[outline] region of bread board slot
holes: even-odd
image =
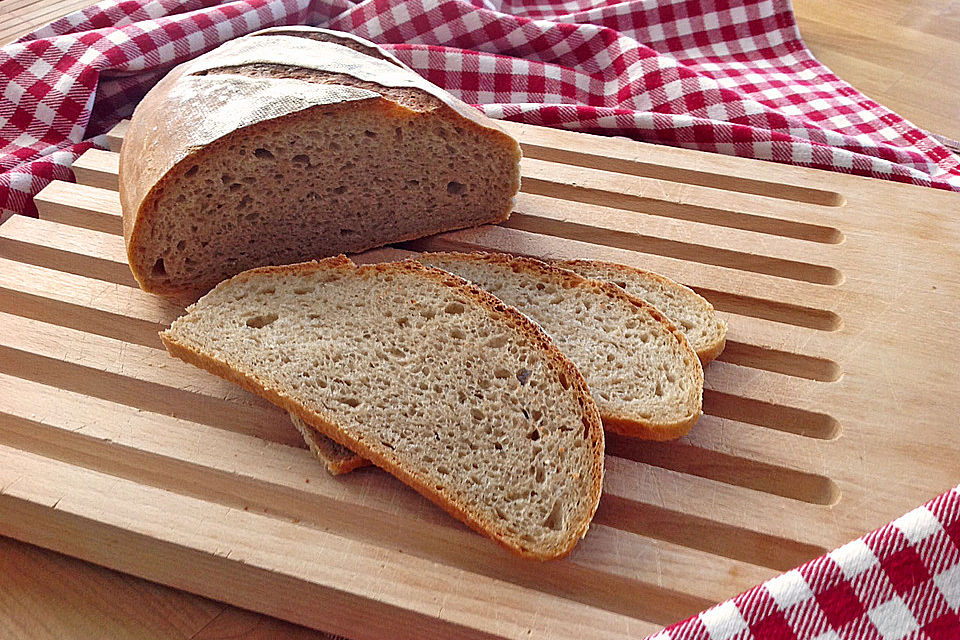
[[[719,357],[719,361],[823,382],[834,382],[842,376],[842,369],[837,363],[831,360],[761,346],[728,339],[724,350]]]
[[[840,489],[830,478],[820,475],[732,455],[722,452],[693,445],[686,442],[645,442],[611,433],[606,435],[607,454],[678,472],[817,505],[833,505],[840,499]],[[719,428],[718,421],[708,416],[702,418],[701,428]]]
[[[502,226],[523,231],[578,240],[584,242],[663,256],[698,263],[718,266],[818,284],[837,285],[843,281],[843,276],[838,270],[832,267],[791,260],[672,240],[629,231],[625,231],[571,221],[560,221],[553,216],[541,217],[536,214],[515,212]]]
[[[752,202],[750,210],[743,211],[738,208],[722,208],[714,206],[716,199],[706,188],[703,193],[691,193],[696,187],[651,181],[643,178],[625,180],[622,175],[583,169],[569,168],[569,175],[559,175],[558,166],[535,160],[524,160],[522,175],[522,192],[587,204],[598,205],[679,220],[731,228],[825,244],[840,244],[844,235],[836,227],[811,223],[765,214],[769,208],[761,201]]]
[[[697,170],[677,165],[686,160],[691,164],[701,154],[680,149],[666,149],[661,146],[638,143],[629,152],[625,152],[624,146],[607,137],[542,128],[510,122],[502,122],[506,129],[521,139],[521,146],[526,157],[575,166],[707,187],[727,191],[750,194],[814,205],[834,207],[843,206],[846,200],[841,193],[775,181],[757,180],[745,177],[740,173],[727,173],[714,169],[710,171]],[[646,163],[642,158],[656,155],[661,157],[668,154],[673,163]]]
[[[705,518],[655,505],[632,502],[618,496],[605,494],[601,501],[594,521],[623,530],[757,566],[767,567],[779,572],[785,571],[827,552],[826,548],[749,530],[730,527]]]
[[[707,414],[812,438],[824,440],[831,440],[839,437],[842,428],[836,419],[826,414],[781,404],[768,403],[756,399],[733,395],[711,389],[704,389],[703,410]]]
[[[117,236],[82,228],[63,225],[44,220],[33,220],[20,216],[14,216],[0,227],[0,255],[7,259],[106,281],[137,286],[127,264],[123,244],[117,242]]]
[[[694,286],[694,290],[709,301],[717,310],[730,313],[823,331],[837,331],[842,328],[842,320],[835,312],[749,296],[735,294]]]

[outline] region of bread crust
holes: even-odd
[[[412,272],[458,290],[492,315],[499,317],[538,348],[561,376],[565,376],[576,395],[590,442],[592,461],[587,511],[571,529],[572,534],[561,547],[542,549],[530,548],[495,522],[485,522],[464,505],[446,495],[433,484],[402,465],[390,451],[382,447],[378,449],[342,429],[331,416],[309,408],[255,376],[236,371],[223,361],[180,342],[167,330],[159,334],[169,354],[237,384],[298,417],[321,433],[389,472],[479,533],[490,537],[509,550],[523,557],[539,560],[547,560],[565,557],[586,533],[599,502],[603,479],[604,433],[599,413],[580,372],[560,351],[540,328],[522,314],[487,292],[447,272],[425,266],[413,260],[357,266],[345,256],[341,255],[322,260],[291,265],[263,267],[245,271],[218,285],[217,289],[236,279],[244,280],[263,273],[302,275],[325,269],[335,269],[343,271],[392,273]]]
[[[584,277],[572,271],[532,258],[499,253],[477,252],[426,252],[416,259],[429,262],[432,256],[439,259],[450,258],[460,260],[496,264],[540,274],[560,281],[571,287],[584,287],[593,289],[596,293],[626,302],[647,312],[669,332],[683,350],[689,352],[695,363],[695,383],[701,390],[703,386],[703,369],[695,352],[682,332],[654,306],[642,299],[631,295],[615,284]],[[671,423],[656,423],[623,415],[604,413],[602,419],[605,428],[618,434],[650,440],[672,440],[687,434],[702,415],[702,399],[697,402],[696,410],[681,420]]]
[[[680,289],[699,299],[712,312],[716,311],[711,303],[691,289],[660,274],[653,272],[621,264],[606,261],[581,259],[553,261],[555,265],[563,268],[567,265],[575,266],[598,267],[630,275],[639,275],[655,280],[668,288],[675,289]],[[706,365],[720,355],[724,349],[726,341],[726,324],[718,319],[721,330],[718,339],[706,346],[696,351],[702,365]]]
[[[129,263],[135,279],[146,292],[175,296],[203,293],[213,283],[205,283],[199,287],[169,285],[151,275],[149,265],[139,264],[138,250],[157,217],[156,204],[163,189],[186,173],[186,167],[212,156],[210,146],[245,131],[254,130],[285,119],[313,117],[317,114],[370,109],[380,117],[391,118],[402,112],[407,115],[415,113],[402,105],[372,91],[342,86],[343,102],[327,102],[281,115],[245,124],[212,139],[204,133],[205,111],[202,104],[197,109],[182,109],[173,95],[188,78],[203,79],[208,71],[230,69],[242,76],[242,64],[235,68],[228,64],[229,58],[216,50],[177,66],[148,93],[136,108],[120,151],[119,184],[123,231]],[[403,90],[413,95],[428,96],[440,105],[422,116],[446,120],[514,153],[518,164],[521,155],[518,143],[478,110],[424,80],[394,57],[374,44],[352,35],[305,27],[295,28],[284,27],[280,30],[295,33],[257,32],[227,44],[235,49],[268,38],[293,41],[314,40],[327,47],[337,47],[350,54],[357,52],[388,69],[396,67],[398,73],[409,81]],[[492,211],[488,222],[497,223],[507,219],[512,208],[512,201],[503,211]],[[206,65],[204,61],[218,55],[223,64]],[[288,60],[286,66],[297,69],[297,60]],[[458,228],[455,223],[434,232]],[[366,49],[376,50],[379,56],[367,55]],[[337,44],[340,39],[354,44]],[[519,187],[519,170],[514,183]],[[397,242],[413,238],[395,238]]]

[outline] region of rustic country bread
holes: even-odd
[[[384,468],[469,525],[521,555],[542,560],[566,555],[585,533],[599,501],[602,480],[604,439],[601,420],[580,373],[532,322],[491,295],[447,273],[411,261],[359,266],[341,256],[317,262],[250,270],[224,282],[193,305],[160,336],[171,354],[237,383],[297,416],[306,424]]]
[[[506,220],[519,186],[519,145],[490,119],[431,84],[374,44],[353,36],[306,27],[284,27],[237,39],[172,70],[141,102],[133,116],[120,156],[120,193],[128,258],[135,278],[146,291],[172,295],[197,295],[225,278],[250,267],[294,262],[345,252],[354,252],[452,229]]]
[[[417,259],[423,263],[451,272],[485,289],[538,323],[562,352],[570,358],[584,375],[607,429],[629,436],[658,440],[674,439],[686,434],[701,415],[703,378],[701,364],[683,334],[653,306],[612,284],[582,277],[571,271],[552,266],[537,260],[494,253],[424,253]]]
[[[690,289],[658,274],[615,263],[591,260],[554,261],[556,266],[571,270],[585,277],[613,283],[622,288],[630,295],[643,299],[657,308],[683,332],[700,359],[703,365],[715,359],[724,350],[727,327],[724,321],[719,318],[710,303]]]

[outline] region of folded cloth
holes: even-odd
[[[72,180],[71,163],[90,146],[103,146],[106,129],[130,114],[137,101],[171,67],[244,33],[274,25],[302,23],[349,31],[382,44],[424,76],[496,118],[571,129],[628,136],[634,139],[888,179],[960,191],[960,160],[934,138],[856,91],[816,61],[801,41],[788,0],[369,0],[235,0],[129,0],[107,1],[69,15],[0,50],[0,209],[35,215],[32,196],[53,179]]]
[[[651,636],[648,640],[960,640],[960,485],[885,526],[803,566],[783,574],[732,599]]]

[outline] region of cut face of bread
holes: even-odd
[[[311,427],[377,464],[480,532],[521,555],[542,560],[566,555],[585,532],[599,500],[603,463],[603,433],[598,412],[578,371],[533,323],[492,296],[451,275],[411,261],[357,267],[342,256],[312,263],[250,270],[224,282],[193,305],[160,336],[171,354],[233,381],[277,404]]]
[[[718,316],[710,303],[690,289],[658,274],[614,263],[589,260],[554,261],[556,266],[571,270],[585,277],[613,283],[622,288],[629,294],[642,299],[656,307],[683,332],[703,364],[710,362],[722,352],[725,345],[726,325]]]
[[[169,295],[200,294],[227,277],[254,266],[289,263],[346,252],[354,252],[452,229],[506,220],[519,186],[519,145],[491,120],[426,81],[373,43],[302,27],[237,39],[172,71],[138,105],[120,153],[120,192],[128,257],[134,275],[144,290]]]
[[[611,284],[584,278],[574,273],[529,258],[517,258],[501,254],[427,253],[418,258],[422,263],[451,272],[485,289],[538,323],[584,375],[607,429],[626,435],[657,440],[673,439],[686,434],[701,414],[703,377],[700,362],[682,333],[655,308]]]

